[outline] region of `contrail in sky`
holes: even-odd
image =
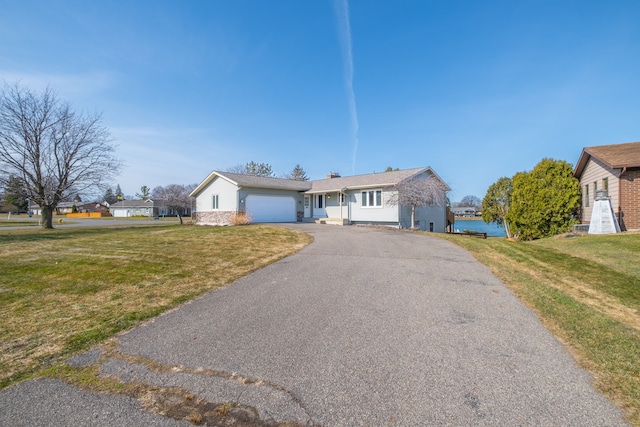
[[[352,173],[355,173],[355,168],[358,146],[359,142],[358,137],[358,118],[355,98],[355,94],[353,88],[353,76],[354,72],[353,63],[352,44],[348,0],[334,0],[334,4],[337,18],[337,26],[341,45],[344,64],[344,81],[349,108],[354,142],[352,162]]]

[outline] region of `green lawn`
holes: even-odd
[[[632,424],[640,426],[640,234],[626,234],[543,239],[531,242],[511,242],[500,238],[480,239],[447,235],[442,237],[469,250],[478,260],[486,265],[512,289],[521,300],[537,313],[545,325],[566,345],[581,366],[593,374],[594,385],[624,410]]]
[[[311,237],[303,233],[268,226],[254,225],[243,227],[205,227],[170,225],[159,225],[151,227],[69,228],[50,231],[38,229],[0,229],[0,369],[0,389],[54,366],[72,354],[82,351],[136,324],[217,287],[221,286],[299,250],[311,241]]]

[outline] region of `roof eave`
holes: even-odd
[[[225,176],[221,173],[216,171],[212,171],[189,195],[191,197],[196,197],[201,192],[217,177],[219,177],[235,185],[240,186],[236,182]]]

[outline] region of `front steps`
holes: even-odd
[[[315,220],[315,223],[318,224],[341,225],[339,226],[349,225],[350,223],[348,219],[340,218],[321,218]]]

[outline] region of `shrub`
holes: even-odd
[[[229,219],[229,224],[232,225],[247,225],[251,223],[252,219],[250,215],[245,212],[237,212],[233,214],[232,214]]]

